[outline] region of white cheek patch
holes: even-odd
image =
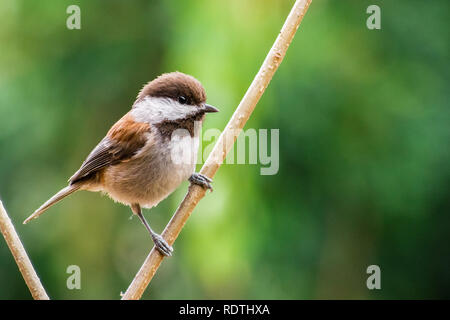
[[[141,102],[136,103],[131,111],[131,113],[134,117],[136,121],[140,122],[155,123],[161,122],[167,120],[171,121],[185,118],[196,113],[196,107],[180,103],[169,98],[145,97]]]

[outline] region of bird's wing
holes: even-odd
[[[131,115],[127,114],[115,124],[113,126],[108,133],[92,151],[83,163],[79,170],[69,179],[71,185],[91,175],[108,166],[114,165],[127,160],[133,156],[149,141],[148,134],[150,130],[150,125],[146,123],[140,123],[133,120]]]

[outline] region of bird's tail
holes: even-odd
[[[74,184],[66,187],[62,189],[52,197],[48,200],[31,215],[23,222],[25,224],[29,222],[29,221],[37,218],[50,207],[64,198],[69,195],[76,191],[80,188],[80,184]]]

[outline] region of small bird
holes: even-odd
[[[218,112],[218,109],[206,103],[206,93],[201,83],[193,77],[180,72],[173,72],[161,75],[144,86],[139,93],[130,111],[112,126],[106,135],[88,156],[79,169],[69,180],[69,184],[48,200],[23,222],[24,224],[38,217],[51,206],[76,191],[83,190],[106,193],[113,200],[129,206],[134,214],[137,215],[149,232],[156,247],[161,254],[171,257],[173,249],[163,238],[152,229],[142,214],[142,208],[152,208],[169,195],[185,180],[211,190],[211,179],[201,174],[194,172],[199,142],[200,129],[206,113]],[[185,152],[188,156],[179,157],[180,152]]]

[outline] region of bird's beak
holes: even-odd
[[[211,105],[207,104],[205,104],[203,108],[204,112],[207,113],[212,113],[219,112],[219,110],[215,107]]]

